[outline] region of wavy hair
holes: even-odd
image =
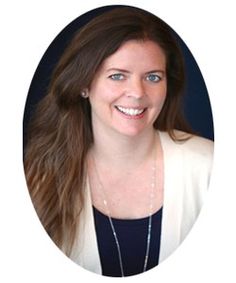
[[[163,131],[167,131],[173,140],[178,140],[174,133],[175,128],[186,131],[190,130],[183,118],[181,102],[185,80],[183,58],[171,28],[159,18],[145,11],[130,7],[120,7],[104,13],[94,18],[77,32],[61,57],[53,72],[47,95],[41,100],[31,122],[24,159],[24,165],[27,183],[31,197],[37,213],[44,227],[51,238],[60,248],[65,247],[64,251],[69,257],[77,234],[77,229],[80,213],[83,208],[83,196],[86,180],[86,156],[93,142],[93,136],[91,122],[91,112],[89,100],[81,97],[81,91],[89,87],[96,73],[104,60],[119,49],[122,44],[129,40],[151,40],[157,43],[163,50],[166,56],[167,86],[167,94],[165,103],[161,112],[154,124],[155,128]]]

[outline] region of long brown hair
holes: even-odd
[[[173,140],[177,140],[173,130],[176,128],[188,131],[189,129],[183,118],[181,110],[181,101],[184,83],[184,67],[181,52],[169,26],[157,17],[145,11],[136,8],[126,7],[120,7],[104,13],[93,19],[79,31],[75,35],[59,61],[53,73],[48,93],[39,104],[30,128],[24,160],[25,172],[28,186],[33,203],[43,225],[50,236],[59,247],[66,246],[65,251],[68,256],[73,246],[77,231],[78,217],[83,207],[83,192],[85,187],[86,169],[85,163],[88,150],[93,142],[93,136],[91,124],[91,113],[89,101],[81,97],[81,91],[89,87],[98,69],[106,58],[118,50],[122,43],[132,39],[143,40],[151,40],[157,43],[165,53],[167,61],[167,97],[162,110],[154,125],[156,129],[167,131]]]

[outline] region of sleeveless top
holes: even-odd
[[[112,218],[112,219],[119,243],[120,247],[124,271],[124,275],[127,276],[143,273],[144,261],[146,251],[148,228],[149,217],[144,217],[146,218],[126,220]],[[108,217],[93,207],[93,210],[95,222],[95,227],[100,258],[102,269],[102,274],[106,276],[120,277],[121,273],[119,260],[117,247]],[[152,225],[150,247],[149,257],[147,266],[147,270],[152,268],[158,265],[159,258],[160,242],[161,230],[162,208],[152,215]]]

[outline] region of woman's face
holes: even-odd
[[[153,124],[160,112],[165,101],[167,89],[166,70],[166,58],[164,53],[160,47],[154,42],[150,41],[144,41],[130,40],[125,43],[113,54],[105,59],[95,76],[89,89],[89,98],[91,106],[93,130],[114,132],[129,136],[135,136],[148,130],[153,129]]]

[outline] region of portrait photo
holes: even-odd
[[[30,85],[25,106],[23,140],[23,159],[25,176],[30,196],[39,219],[49,237],[63,253],[75,263],[87,270],[104,276],[117,277],[125,277],[143,273],[159,265],[179,247],[191,230],[198,217],[208,192],[213,160],[214,134],[212,111],[206,84],[194,56],[177,31],[157,15],[136,7],[121,5],[102,6],[91,10],[72,21],[53,39],[39,63]]]

